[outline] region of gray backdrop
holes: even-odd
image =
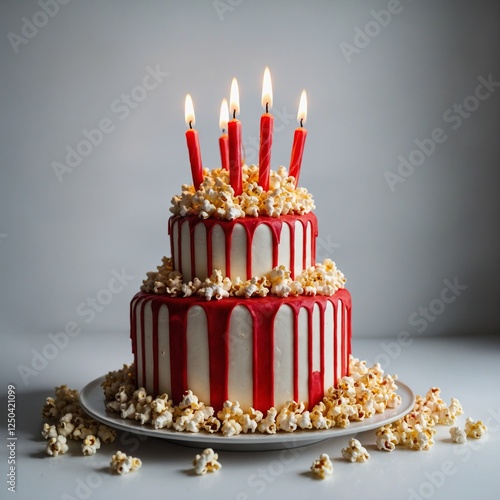
[[[232,76],[239,78],[244,142],[249,161],[256,159],[262,73],[267,64],[272,71],[276,126],[272,156],[273,168],[288,163],[301,88],[308,89],[308,135],[300,182],[314,194],[320,226],[319,257],[331,256],[346,274],[354,305],[354,335],[363,336],[410,334],[461,334],[498,333],[499,268],[500,44],[500,4],[488,1],[267,1],[235,0],[203,1],[110,1],[42,0],[38,1],[1,1],[1,56],[0,310],[3,339],[36,330],[43,336],[66,329],[127,332],[129,303],[145,274],[170,253],[167,233],[170,199],[190,177],[183,111],[185,93],[192,93],[205,166],[218,166],[218,115],[221,98],[228,95]]]

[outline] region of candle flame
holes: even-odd
[[[297,121],[300,123],[301,127],[305,124],[307,117],[307,97],[306,92],[304,89],[301,94],[298,111],[297,117]]]
[[[189,93],[186,95],[185,104],[185,121],[187,126],[191,128],[194,126],[195,122],[195,116],[193,102],[191,97]]]
[[[266,111],[272,107],[273,100],[272,85],[271,77],[270,72],[268,67],[266,67],[264,72],[262,92],[262,105]]]
[[[230,109],[231,115],[233,118],[237,115],[238,115],[240,111],[239,100],[239,93],[238,84],[236,78],[233,78],[231,85],[230,96]]]
[[[222,131],[227,130],[227,126],[229,119],[229,112],[227,99],[224,98],[222,101],[220,111],[220,115],[219,126]]]

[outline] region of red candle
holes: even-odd
[[[193,184],[196,190],[199,188],[203,181],[202,162],[198,134],[196,130],[192,128],[195,122],[194,109],[191,96],[187,93],[185,103],[185,120],[189,128],[186,132],[186,137],[193,181]]]
[[[303,90],[301,95],[297,119],[300,125],[295,131],[291,155],[289,171],[289,175],[295,177],[295,184],[297,187],[300,172],[305,141],[307,136],[307,130],[303,126],[306,120],[307,114],[307,99],[305,90]]]
[[[235,118],[239,112],[239,95],[238,86],[236,78],[233,78],[230,95],[230,109],[232,118],[228,123],[229,158],[230,183],[236,196],[242,194],[242,180],[241,157],[241,122]]]
[[[262,99],[262,104],[266,112],[261,116],[260,127],[259,169],[259,184],[266,192],[269,188],[270,165],[271,157],[271,150],[273,134],[274,117],[268,112],[272,105],[272,86],[269,68],[266,67],[263,80]]]
[[[222,134],[219,139],[219,143],[221,159],[221,165],[224,170],[229,170],[229,143],[228,136],[226,132],[228,126],[229,116],[228,104],[226,99],[223,99],[221,106],[220,112],[220,116],[219,125],[222,131]]]

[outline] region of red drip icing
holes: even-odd
[[[258,311],[258,317],[254,308],[249,309],[253,319],[253,404],[256,409],[270,409],[274,404],[274,381],[275,377],[274,368],[274,325],[275,317],[279,309],[271,303],[264,303]]]
[[[175,402],[180,402],[184,393],[187,389],[187,352],[186,337],[187,315],[188,309],[190,304],[186,304],[187,307],[179,307],[182,302],[178,300],[179,303],[173,312],[169,306],[169,335],[170,357],[170,366],[171,386],[169,394]]]
[[[144,311],[145,305],[149,301],[145,300],[140,303],[140,321],[141,335],[142,369],[142,374],[141,372],[142,380],[138,381],[140,386],[144,386],[146,383],[146,364],[145,341],[145,316]]]
[[[153,366],[153,392],[155,395],[159,394],[159,349],[158,344],[159,334],[158,330],[159,316],[159,312],[161,304],[153,301],[151,302],[152,316],[152,331],[153,353],[153,357],[154,361]]]
[[[251,255],[254,236],[259,225],[264,224],[271,230],[273,242],[272,254],[273,268],[278,265],[279,246],[283,222],[287,223],[290,229],[290,268],[293,279],[296,273],[295,264],[295,222],[300,221],[303,226],[303,268],[309,267],[306,260],[307,248],[307,229],[310,222],[313,236],[311,243],[311,252],[312,264],[315,260],[315,240],[317,233],[317,220],[314,214],[311,212],[305,215],[289,215],[277,217],[267,217],[263,216],[255,218],[250,217],[235,219],[230,221],[211,218],[201,219],[196,216],[188,216],[184,217],[178,216],[170,217],[169,226],[170,241],[172,250],[177,244],[178,262],[174,262],[174,269],[182,273],[182,226],[187,222],[189,226],[190,242],[189,246],[191,274],[191,279],[195,277],[197,273],[195,256],[196,250],[194,239],[194,232],[197,224],[203,224],[207,237],[206,247],[207,253],[207,276],[211,275],[213,271],[213,254],[212,235],[214,227],[219,226],[223,230],[225,239],[225,262],[226,266],[225,275],[234,279],[231,272],[231,253],[233,233],[236,224],[241,224],[245,230],[247,238],[246,247],[246,279],[251,279],[253,276]],[[178,230],[173,230],[176,222]],[[206,276],[197,276],[202,280]]]
[[[228,396],[228,384],[229,362],[228,342],[229,322],[234,308],[239,305],[246,307],[253,318],[253,400],[253,406],[262,411],[282,402],[274,402],[274,323],[276,314],[282,305],[289,305],[293,309],[294,363],[294,399],[298,400],[298,349],[299,341],[298,316],[302,308],[307,309],[309,330],[308,334],[309,368],[308,372],[309,402],[310,407],[320,401],[326,389],[324,382],[324,323],[322,319],[320,328],[321,356],[320,371],[312,372],[312,316],[315,304],[318,304],[323,317],[327,302],[331,302],[336,314],[337,302],[340,298],[348,312],[348,323],[350,319],[351,300],[349,292],[343,288],[331,297],[293,297],[285,299],[273,296],[242,301],[239,297],[207,302],[201,297],[177,298],[140,293],[135,296],[132,302],[132,320],[131,334],[134,356],[137,363],[137,342],[136,315],[139,310],[142,345],[142,384],[150,391],[167,392],[177,404],[188,388],[196,391],[196,387],[187,387],[187,317],[190,308],[196,304],[206,312],[208,333],[210,382],[210,404],[218,411]],[[157,387],[159,366],[153,366],[153,381],[146,380],[146,362],[158,365],[158,337],[167,334],[159,330],[157,318],[162,304],[166,305],[169,310],[170,367],[171,388]],[[144,307],[148,302],[152,302],[153,328],[153,359],[146,360],[145,331],[145,318]],[[342,375],[347,374],[347,364],[350,351],[350,324],[345,325],[345,334],[338,332],[336,319],[334,323],[335,335],[343,335],[341,340],[344,352],[342,356]],[[331,353],[335,360],[335,352]]]
[[[136,320],[137,322],[136,313],[136,305],[138,300],[135,296],[131,303],[130,316],[130,336],[132,348],[132,352],[135,360],[137,356],[137,333]],[[138,379],[137,367],[138,369],[137,362],[135,365],[135,379]]]
[[[293,335],[294,339],[293,346],[293,397],[295,401],[299,401],[299,361],[298,357],[299,351],[298,313],[294,313],[293,318]]]
[[[208,333],[209,357],[210,389],[210,404],[219,410],[228,398],[229,346],[229,326],[231,311],[227,310],[220,313],[211,315],[206,312]]]

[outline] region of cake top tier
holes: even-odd
[[[185,216],[196,215],[202,218],[213,218],[231,220],[236,218],[265,216],[278,217],[282,215],[303,215],[312,211],[315,207],[312,195],[304,188],[295,186],[295,178],[289,175],[285,167],[281,167],[276,171],[270,171],[269,190],[265,191],[259,184],[259,168],[255,166],[242,166],[242,194],[235,196],[234,191],[230,184],[229,173],[226,169],[203,170],[204,179],[197,191],[193,185],[183,185],[181,194],[173,197],[170,211],[175,215]]]

